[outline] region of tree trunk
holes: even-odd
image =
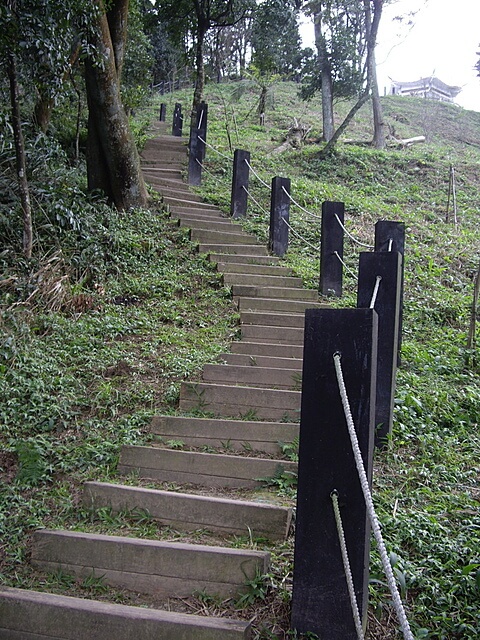
[[[126,209],[137,206],[144,206],[147,201],[147,194],[141,170],[139,157],[120,97],[120,81],[116,64],[116,57],[121,67],[123,59],[122,53],[122,45],[114,44],[109,24],[115,24],[114,34],[121,39],[124,37],[117,25],[121,25],[126,28],[126,14],[129,4],[124,0],[115,0],[110,6],[108,19],[102,1],[98,0],[100,9],[96,25],[92,32],[90,44],[94,46],[103,64],[87,59],[85,67],[86,90],[89,113],[88,123],[87,162],[88,185],[91,190],[99,189],[105,193],[118,209]],[[122,15],[114,16],[117,11]]]
[[[33,236],[31,207],[28,181],[27,181],[25,149],[24,142],[19,104],[19,95],[15,54],[11,50],[8,54],[7,65],[7,73],[9,78],[11,107],[12,113],[12,125],[14,136],[16,159],[17,177],[23,214],[23,251],[26,258],[30,259],[32,255]]]
[[[207,27],[203,20],[199,18],[197,30],[197,37],[195,61],[196,67],[196,77],[195,86],[192,109],[192,118],[196,113],[196,108],[201,102],[203,98],[205,79],[204,54],[204,43]]]
[[[332,152],[338,140],[349,124],[355,115],[368,100],[369,96],[368,90],[365,90],[351,109],[332,137],[321,151],[319,155],[322,158],[328,157]]]
[[[333,88],[331,70],[327,51],[325,38],[322,32],[321,17],[321,11],[314,13],[314,20],[315,42],[317,49],[320,69],[321,81],[322,104],[323,138],[327,143],[332,139],[335,130],[334,123],[333,98]]]
[[[377,76],[375,51],[377,34],[383,8],[383,0],[373,0],[373,18],[370,2],[370,0],[364,0],[365,25],[367,45],[367,87],[371,90],[374,129],[373,146],[379,149],[385,148],[386,144],[384,129],[383,112],[380,100]]]

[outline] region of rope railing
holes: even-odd
[[[268,211],[258,202],[248,189],[244,186],[242,186],[243,190],[247,193],[248,196],[254,203],[258,208],[264,215],[268,216],[270,215]]]
[[[222,185],[222,183],[220,179],[213,172],[209,170],[205,163],[201,161],[197,158],[195,158],[195,162],[213,179],[215,180],[217,184]]]
[[[360,246],[371,249],[374,249],[374,246],[369,244],[363,243],[355,238],[346,228],[340,219],[338,215],[334,214],[337,221],[343,230],[346,235],[355,243]]]
[[[232,158],[228,156],[217,149],[206,141],[200,136],[198,136],[198,140],[199,140],[209,148],[222,157],[230,162]]]
[[[356,279],[358,277],[357,276],[348,266],[341,257],[337,250],[332,253],[337,257],[337,258],[350,276]]]
[[[266,183],[258,174],[253,168],[249,162],[245,158],[245,163],[246,163],[249,169],[261,184],[262,184],[267,188],[270,190],[271,190],[271,186]]]
[[[356,597],[352,572],[350,564],[341,515],[338,498],[338,492],[335,488],[330,495],[332,502],[339,541],[348,590],[357,636],[359,640],[364,640],[364,636],[360,614]]]
[[[294,235],[300,239],[306,244],[312,248],[317,252],[319,252],[320,248],[319,246],[316,246],[311,243],[307,240],[300,234],[283,218],[282,219],[283,223],[285,224],[292,233]]]
[[[369,307],[370,309],[374,309],[379,289],[379,287],[382,279],[383,278],[379,275],[376,276],[376,281],[374,287],[371,300]]]
[[[302,211],[307,214],[314,218],[319,219],[321,220],[321,216],[319,216],[309,211],[297,202],[294,199],[288,191],[283,187],[282,188],[283,192],[286,194],[290,201]]]
[[[342,369],[340,353],[335,353],[333,357],[338,386],[354,456],[355,462],[366,507],[371,526],[376,540],[383,568],[392,597],[393,603],[403,635],[406,640],[414,640],[406,614],[395,579],[375,509],[365,468],[354,424]]]

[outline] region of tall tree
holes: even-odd
[[[118,209],[124,209],[145,205],[147,201],[147,194],[141,170],[139,157],[122,102],[120,91],[121,74],[124,61],[127,32],[129,0],[112,0],[106,5],[103,0],[92,0],[97,8],[96,17],[89,36],[89,43],[95,53],[85,61],[85,75],[88,107],[89,111],[88,123],[87,162],[88,184],[90,189],[99,189],[105,193]]]
[[[207,32],[211,29],[222,29],[226,27],[235,25],[245,17],[252,7],[252,0],[157,0],[163,15],[168,22],[171,34],[175,37],[185,37],[185,26],[188,25],[194,41],[195,86],[192,109],[192,118],[196,112],[196,108],[203,98],[205,79],[205,39]]]
[[[273,73],[288,76],[298,69],[302,58],[301,43],[297,18],[297,11],[293,0],[264,0],[256,9],[253,19],[251,42],[252,50],[252,62],[259,71],[264,74]]]
[[[323,136],[327,144],[324,152],[329,152],[355,114],[368,99],[372,98],[374,117],[374,144],[378,147],[384,146],[383,119],[379,97],[376,72],[375,53],[376,40],[383,7],[384,0],[310,0],[307,7],[314,20],[318,66],[318,70],[302,93],[307,97],[317,89],[322,91]],[[340,97],[356,97],[357,100],[343,123],[336,131],[333,114],[333,100]]]
[[[6,7],[6,12],[2,17],[4,32],[4,39],[3,44],[5,65],[9,81],[11,112],[11,120],[15,143],[17,179],[23,216],[23,251],[26,258],[31,258],[33,241],[32,216],[29,187],[27,177],[26,158],[21,116],[17,64],[17,53],[19,46],[19,39],[20,31],[16,0],[7,0]]]

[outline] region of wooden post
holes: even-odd
[[[205,102],[201,102],[197,109],[197,122],[198,152],[198,157],[201,163],[205,159],[206,151],[207,128],[208,110],[208,106]]]
[[[289,197],[290,191],[290,178],[274,177],[272,180],[271,193],[269,240],[268,247],[270,252],[277,256],[282,257],[286,253],[288,246],[288,241],[289,229],[287,225],[289,221],[289,213],[290,201]]]
[[[245,217],[247,213],[247,209],[249,178],[249,174],[250,152],[239,149],[234,150],[233,171],[231,195],[230,215],[235,219]]]
[[[202,170],[202,164],[205,157],[206,141],[207,119],[208,107],[204,101],[197,106],[195,120],[192,119],[190,130],[189,149],[188,180],[189,184],[197,186],[201,184]]]
[[[159,121],[164,122],[166,119],[166,105],[165,103],[161,103],[160,106]]]
[[[373,304],[378,316],[377,377],[375,423],[375,443],[377,447],[383,447],[387,442],[387,438],[392,429],[393,411],[397,364],[398,336],[401,287],[402,257],[399,252],[364,252],[360,254],[358,282],[357,303],[358,308],[369,308]]]
[[[342,226],[344,222],[344,203],[340,202],[331,202],[327,201],[322,204],[320,270],[319,291],[321,295],[342,297],[343,271],[343,254],[344,232],[342,227],[337,220],[340,219]]]
[[[194,124],[191,128],[190,136],[189,149],[188,174],[188,184],[197,186],[201,184],[202,164],[199,158],[199,145],[201,144],[198,138],[198,129]]]
[[[397,360],[397,366],[401,366],[401,348],[402,342],[403,320],[404,279],[405,245],[405,224],[401,222],[381,220],[375,224],[375,232],[374,251],[389,251],[398,252],[402,255],[401,268],[401,276],[400,299],[398,337]]]
[[[181,107],[181,103],[176,103],[175,105],[173,117],[172,134],[173,136],[180,137],[182,136],[183,118]]]
[[[367,605],[370,527],[340,395],[334,365],[334,354],[340,353],[343,373],[352,414],[367,476],[371,480],[373,451],[376,363],[377,313],[370,309],[307,309],[305,319],[305,329],[300,432],[298,482],[291,626],[301,633],[311,632],[329,640],[356,640],[357,636],[349,597],[332,503],[331,493],[336,490],[338,497],[359,611],[365,623]]]

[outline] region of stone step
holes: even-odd
[[[222,534],[245,535],[264,536],[274,540],[285,539],[288,534],[291,522],[292,512],[290,508],[269,504],[190,494],[99,482],[86,482],[84,486],[83,502],[86,507],[94,509],[109,507],[113,512],[139,510],[147,512],[149,516],[164,525],[183,530],[205,529]]]
[[[296,472],[297,468],[293,462],[261,458],[176,450],[158,447],[128,446],[122,446],[118,468],[121,474],[135,473],[142,477],[164,482],[199,485],[207,487],[253,488],[261,485],[260,478],[274,477],[278,471],[289,471]]]
[[[294,345],[296,344],[303,345],[304,337],[304,328],[270,326],[252,325],[245,324],[241,328],[241,333],[242,339],[251,342],[260,342],[281,343],[289,345]]]
[[[201,207],[196,207],[194,202],[191,206],[173,205],[169,207],[171,214],[177,216],[186,215],[198,217],[200,216],[219,215],[225,215],[218,208],[214,208],[211,204],[209,208],[202,205]]]
[[[143,173],[145,181],[160,191],[165,193],[176,192],[174,193],[187,196],[189,193],[188,185],[187,185],[182,181],[175,181],[168,178],[164,178],[144,170]]]
[[[219,216],[215,217],[211,216],[208,217],[204,216],[200,219],[182,217],[176,220],[172,217],[172,221],[175,221],[178,226],[193,229],[219,232],[236,233],[238,228],[230,221]]]
[[[260,265],[229,262],[225,261],[223,262],[217,261],[217,269],[224,274],[228,273],[243,274],[268,275],[275,276],[292,276],[292,270],[283,266],[273,265]]]
[[[291,299],[301,301],[318,302],[318,292],[314,290],[309,290],[296,288],[278,287],[270,286],[266,287],[251,285],[244,285],[240,284],[233,286],[233,296],[238,298],[241,297],[246,297],[250,298],[255,297],[264,298],[287,299]]]
[[[300,409],[300,399],[301,393],[297,391],[273,389],[265,389],[254,387],[221,385],[217,384],[182,382],[180,397],[180,410],[185,412],[198,410],[211,412],[217,416],[241,417],[249,416],[252,412],[256,419],[262,419],[274,421],[298,421]]]
[[[301,290],[302,284],[302,280],[299,278],[290,276],[272,275],[228,273],[224,273],[224,283],[227,285],[231,285],[235,286],[242,285],[262,287],[289,288],[297,288]]]
[[[277,265],[279,261],[278,257],[268,255],[265,249],[265,254],[260,256],[258,255],[250,255],[247,250],[246,255],[229,253],[215,253],[213,252],[209,254],[209,261],[216,263],[223,263],[251,265],[265,265],[269,266],[273,265]]]
[[[174,212],[171,212],[171,217],[183,226],[188,223],[193,223],[207,225],[211,223],[218,223],[220,222],[236,230],[239,228],[233,224],[229,217],[225,216],[221,211],[213,211],[211,212],[204,212],[182,213],[178,214]],[[204,228],[209,228],[205,226]]]
[[[198,251],[201,253],[212,254],[216,254],[220,253],[225,254],[240,254],[243,256],[248,255],[252,257],[263,256],[269,257],[265,246],[258,244],[221,244],[210,242],[202,242],[198,244]]]
[[[184,184],[182,171],[172,168],[167,168],[159,166],[151,166],[144,164],[142,166],[142,170],[144,174],[152,175],[156,176],[161,179],[170,181],[173,185],[179,183]]]
[[[269,566],[269,553],[263,552],[135,538],[44,529],[34,533],[31,559],[34,566],[50,573],[60,570],[80,578],[95,576],[102,579],[103,583],[140,593],[151,594],[161,598],[176,597],[187,597],[198,591],[229,598],[244,590],[246,580],[250,580],[259,574],[265,574]]]
[[[177,613],[149,608],[129,606],[40,592],[0,587],[0,640],[170,640],[174,638],[184,640],[248,640],[251,636],[250,632],[251,624],[243,621]]]
[[[248,325],[276,326],[289,327],[304,328],[305,320],[305,315],[301,313],[293,313],[289,314],[285,313],[281,314],[277,313],[256,311],[242,311],[240,314],[240,320],[241,324]]]
[[[288,423],[199,418],[178,416],[157,416],[152,419],[150,431],[162,441],[167,444],[171,441],[180,442],[187,446],[200,448],[205,446],[220,448],[229,448],[240,451],[248,451],[253,450],[278,455],[281,451],[280,443],[289,443],[298,438],[298,424]]]
[[[257,356],[232,353],[223,353],[218,356],[220,360],[228,364],[241,366],[278,368],[280,369],[302,371],[302,360],[294,358],[268,356],[256,355]]]
[[[153,183],[162,195],[165,202],[172,200],[179,200],[183,202],[192,203],[198,206],[203,203],[202,197],[192,192],[188,189],[181,190],[175,187],[168,186],[162,185],[158,186]]]
[[[163,200],[165,204],[173,206],[177,205],[183,207],[193,207],[199,210],[203,209],[206,210],[211,210],[211,205],[207,203],[203,203],[199,196],[189,193],[187,198],[180,195],[177,197],[167,194],[163,195]]]
[[[305,310],[311,308],[324,308],[329,306],[321,303],[309,300],[297,300],[277,298],[259,297],[239,296],[237,301],[240,311],[267,311],[281,313],[299,313],[304,314]]]
[[[303,345],[298,345],[276,344],[267,342],[263,343],[259,342],[235,341],[231,343],[231,349],[232,353],[237,353],[254,357],[259,356],[264,356],[303,359]]]
[[[297,390],[301,389],[301,373],[298,371],[287,369],[267,368],[259,366],[248,366],[224,364],[206,364],[203,369],[202,378],[205,382],[211,383],[216,382],[222,384],[236,384],[244,386],[251,386],[276,389],[292,389]]]
[[[240,230],[237,232],[233,232],[199,229],[192,229],[191,234],[191,240],[201,243],[207,242],[219,244],[224,243],[228,245],[234,244],[247,245],[259,245],[258,241],[255,237]]]

